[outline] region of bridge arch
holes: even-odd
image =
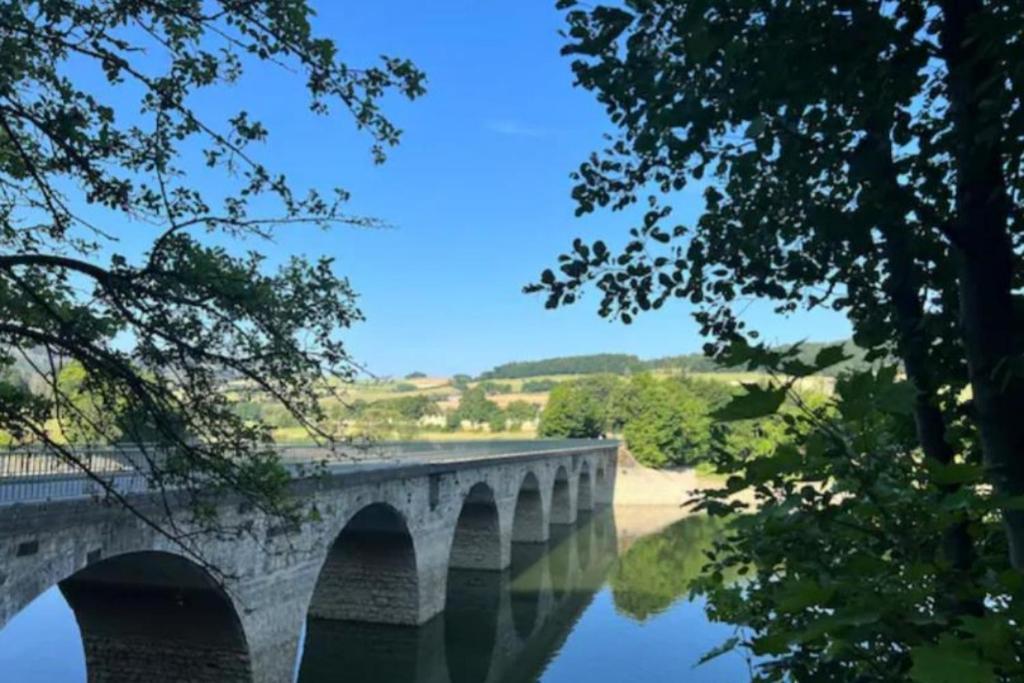
[[[250,651],[241,621],[230,597],[205,569],[190,559],[165,551],[140,551],[115,556],[93,563],[60,582],[59,589],[75,615],[83,641],[88,681],[144,680],[148,681],[249,682],[253,680]]]
[[[540,482],[538,478],[532,471],[528,471],[523,477],[520,483],[514,510],[512,532],[512,542],[517,543],[546,543],[549,533],[543,498],[541,494]]]
[[[559,465],[556,471],[552,489],[550,519],[550,523],[556,525],[572,524],[575,520],[575,512],[573,508],[571,490],[568,472],[564,465]]]
[[[420,601],[415,547],[406,520],[398,510],[386,503],[373,503],[359,510],[348,522],[331,546],[318,576],[308,610],[309,618],[407,625],[420,624]]]
[[[578,525],[576,536],[576,554],[579,567],[584,570],[589,569],[591,564],[592,554],[592,539],[594,532],[594,519],[592,515],[588,515],[579,521],[583,522]]]
[[[591,480],[589,462],[583,461],[580,468],[577,487],[577,509],[582,512],[590,512],[593,508],[593,488]]]
[[[449,562],[450,568],[473,570],[492,570],[499,571],[507,565],[507,553],[502,544],[499,514],[493,490],[488,484],[481,482],[471,487],[464,498],[453,536]]]

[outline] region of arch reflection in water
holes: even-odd
[[[443,615],[445,635],[444,641],[448,671],[451,683],[480,683],[487,680],[498,646],[499,614],[509,587],[509,572],[491,572],[455,569],[449,573],[445,611]]]
[[[581,530],[565,525],[553,525],[551,531],[547,552],[548,569],[550,578],[550,583],[553,595],[556,600],[561,599],[571,587],[575,559],[575,537],[580,535]]]
[[[591,555],[594,537],[592,521],[592,513],[581,510],[577,520],[577,526],[582,527],[591,526],[591,533],[583,533],[575,534],[576,548],[576,556],[580,567],[584,572],[590,567],[592,559]]]
[[[311,619],[308,623],[299,683],[354,681],[380,683],[531,683],[537,680],[603,582],[614,555],[614,545],[606,545],[598,561],[595,522],[603,516],[596,515],[571,528],[558,547],[578,545],[578,534],[588,535],[595,552],[591,568],[585,569],[577,563],[571,564],[561,589],[561,599],[555,598],[550,573],[551,552],[543,544],[513,544],[512,567],[504,572],[453,569],[448,576],[447,605],[444,614],[419,627],[389,626]],[[609,518],[605,524],[615,528]]]
[[[533,630],[537,622],[540,609],[540,599],[549,585],[547,562],[548,546],[537,544],[512,544],[512,563],[510,569],[509,602],[514,629],[520,638],[526,638]]]
[[[298,678],[299,683],[338,683],[342,681],[366,683],[443,683],[447,681],[445,669],[444,621],[436,618],[421,626],[417,627],[312,619],[307,622],[304,648]]]
[[[185,558],[162,552],[140,552],[110,558],[89,566],[61,582],[58,587],[74,614],[82,636],[88,679],[95,682],[128,680],[252,681],[248,649],[242,628],[231,601],[203,569]]]
[[[484,681],[487,677],[496,643],[498,625],[497,620],[503,589],[507,583],[506,558],[502,556],[499,516],[492,489],[487,484],[477,483],[470,489],[463,502],[452,542],[446,585],[446,598],[443,618],[445,629],[445,646],[451,683],[469,683]]]

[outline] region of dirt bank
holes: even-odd
[[[619,447],[614,497],[615,507],[654,506],[668,508],[678,507],[691,497],[694,492],[701,489],[720,486],[721,482],[716,478],[700,477],[693,468],[678,468],[652,469],[639,464],[624,446]]]

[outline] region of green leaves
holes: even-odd
[[[911,653],[913,664],[910,673],[910,678],[917,683],[964,683],[968,681],[972,683],[995,683],[998,679],[992,664],[983,660],[976,649],[965,643],[950,637],[945,637],[935,645],[922,645],[914,648]]]
[[[574,28],[571,34],[580,39],[577,43],[565,46],[562,51],[565,54],[598,55],[610,48],[631,23],[633,19],[633,15],[617,7],[599,6],[593,9],[592,17],[593,21],[588,28],[593,30],[585,31]],[[557,5],[559,9],[566,9],[572,4]]]
[[[853,357],[847,353],[843,344],[834,345],[823,347],[816,355],[814,364],[815,370],[819,372],[825,369],[834,366]]]
[[[750,123],[744,132],[744,137],[750,139],[754,139],[760,136],[764,131],[766,127],[766,122],[763,116],[756,116]]]
[[[741,641],[738,637],[734,636],[729,638],[725,641],[702,655],[695,666],[702,665],[734,650]]]
[[[810,579],[803,579],[795,581],[786,581],[776,595],[777,608],[784,613],[793,613],[802,611],[811,606],[823,606],[835,594],[835,589],[821,585],[818,581]]]
[[[209,13],[190,2],[150,3],[92,0],[88,2],[4,3],[0,87],[4,108],[0,137],[0,310],[0,367],[26,353],[35,355],[26,373],[38,396],[0,401],[0,428],[80,466],[67,450],[67,440],[161,444],[160,458],[142,449],[137,464],[155,490],[183,496],[198,532],[216,523],[209,514],[224,492],[241,495],[261,514],[293,516],[293,506],[282,494],[289,478],[271,446],[273,425],[234,409],[235,392],[259,392],[314,438],[326,444],[342,435],[324,427],[322,398],[336,396],[357,371],[341,339],[345,329],[362,319],[351,287],[328,259],[292,258],[275,252],[280,268],[270,270],[260,248],[280,226],[381,225],[372,218],[350,216],[342,208],[348,194],[333,187],[299,188],[268,163],[277,157],[271,148],[262,161],[255,150],[276,140],[255,113],[205,108],[250,69],[277,69],[296,78],[314,115],[336,109],[367,134],[375,162],[401,137],[379,104],[391,92],[413,99],[423,94],[424,76],[410,61],[389,56],[363,66],[341,62],[334,42],[314,34],[310,4],[304,0],[221,3]],[[131,257],[116,252],[129,231],[140,226],[152,243],[134,241]],[[148,518],[175,540],[183,521]],[[68,75],[78,69],[97,72],[101,82]],[[117,488],[107,485],[105,495],[123,503]],[[89,36],[72,49],[67,36]],[[187,553],[201,546],[189,537]]]
[[[788,474],[798,470],[802,462],[801,454],[794,445],[785,443],[778,446],[772,454],[754,459],[747,465],[746,469],[748,480],[752,483],[762,483],[778,476]]]
[[[999,683],[1022,679],[1023,635],[991,638],[985,646],[965,615],[981,609],[998,622],[1024,623],[1020,574],[1009,569],[998,509],[1018,511],[1019,502],[989,491],[980,465],[979,418],[986,401],[969,400],[965,344],[982,331],[963,328],[962,315],[988,310],[983,300],[963,309],[962,269],[976,263],[979,281],[999,282],[1003,298],[1021,284],[1008,275],[1014,255],[1006,251],[994,274],[982,241],[966,250],[960,235],[943,226],[967,225],[962,198],[977,193],[1016,198],[1024,189],[1019,175],[985,180],[990,165],[968,163],[964,149],[1013,160],[1024,129],[1020,10],[1005,3],[974,3],[962,22],[938,2],[870,3],[759,2],[719,3],[644,0],[625,4],[635,17],[609,44],[609,21],[581,5],[569,14],[568,50],[583,55],[571,65],[581,87],[594,91],[616,129],[573,175],[577,214],[647,204],[649,210],[618,252],[598,266],[570,251],[571,267],[538,286],[555,305],[574,302],[590,286],[599,291],[600,315],[628,322],[677,298],[689,301],[710,355],[727,367],[766,370],[779,379],[772,385],[750,384],[712,416],[730,425],[714,425],[714,462],[727,485],[705,495],[698,507],[715,514],[749,509],[710,555],[703,585],[714,617],[751,630],[736,646],[773,656],[756,672],[763,681],[875,681],[925,680],[990,681],[994,671],[975,654],[997,663]],[[759,343],[741,314],[750,302],[771,306],[780,317],[823,308],[846,315],[861,350],[834,344],[813,354]],[[971,363],[974,377],[998,393],[1020,390],[1020,337],[1009,323],[991,326],[1007,356]],[[679,191],[697,181],[706,187],[700,216],[679,232],[667,223]],[[786,407],[786,391],[825,371],[836,379],[832,395]],[[750,568],[741,600],[722,578],[733,567]],[[948,102],[960,96],[984,125],[964,125]],[[967,89],[951,69],[973,73],[988,61],[989,77]],[[1016,235],[1020,218],[1010,210],[997,229]],[[1015,319],[1016,303],[992,313],[995,320]],[[964,169],[978,176],[965,187]]]
[[[930,461],[927,464],[931,480],[937,485],[942,486],[965,484],[976,484],[981,482],[984,474],[984,468],[981,464],[956,462],[946,464]]]
[[[726,405],[712,413],[712,417],[720,421],[727,422],[752,419],[763,417],[776,413],[785,401],[787,391],[787,387],[763,387],[755,383],[743,383],[746,392],[732,398]]]

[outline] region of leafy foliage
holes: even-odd
[[[350,283],[335,273],[330,259],[291,258],[272,271],[256,247],[240,254],[224,246],[270,238],[279,224],[375,225],[376,221],[344,214],[345,191],[297,188],[259,158],[270,132],[250,113],[242,110],[221,121],[194,107],[202,93],[222,92],[252,68],[281,65],[304,82],[310,111],[321,116],[340,107],[372,140],[372,157],[379,162],[401,133],[380,111],[379,100],[390,91],[414,98],[423,93],[423,75],[407,60],[383,56],[379,64],[360,68],[340,61],[336,44],[314,34],[306,0],[235,2],[94,0],[90,2],[4,2],[0,7],[0,202],[0,365],[27,364],[46,390],[31,392],[20,384],[3,384],[0,425],[18,444],[37,443],[81,468],[87,467],[52,431],[92,440],[131,442],[136,448],[126,451],[157,489],[186,493],[195,521],[211,522],[212,502],[230,492],[273,514],[292,514],[280,492],[287,478],[273,451],[267,425],[235,411],[224,389],[224,377],[240,378],[278,401],[297,423],[323,441],[334,437],[322,429],[321,397],[352,377],[354,367],[338,334],[361,318]],[[127,229],[150,246],[140,257],[122,251],[118,233]],[[91,403],[131,417],[119,423],[81,403],[83,391]],[[149,520],[178,541],[174,523]],[[132,507],[111,485],[106,496]],[[155,435],[163,446],[154,451],[146,444]]]
[[[611,395],[618,381],[614,376],[596,376],[560,383],[551,390],[547,404],[542,412],[537,435],[545,437],[580,438],[596,438],[604,435],[608,426],[608,407]]]
[[[621,433],[632,455],[641,463],[648,466],[692,465],[707,459],[710,453],[712,428],[716,422],[715,412],[732,397],[733,391],[721,382],[697,381],[684,377],[657,378],[647,372],[625,379],[608,375],[587,377],[560,383],[551,391],[548,402],[541,415],[539,430],[541,436],[572,438],[592,438],[611,433]],[[720,431],[733,447],[750,454],[768,453],[785,438],[775,417],[762,420],[747,419]]]
[[[1024,73],[1020,69],[1024,14],[1020,1],[801,2],[719,3],[648,0],[584,7],[562,0],[568,23],[564,53],[571,55],[578,84],[595,92],[616,130],[578,169],[573,193],[579,216],[604,207],[642,212],[621,249],[581,238],[526,290],[545,293],[548,308],[575,303],[588,287],[599,290],[599,314],[626,322],[679,298],[691,302],[710,357],[725,365],[768,369],[777,381],[755,385],[716,412],[721,419],[745,419],[777,412],[787,437],[760,455],[734,446],[724,429],[715,429],[715,466],[729,476],[726,489],[704,496],[700,506],[714,514],[741,514],[712,553],[699,587],[713,616],[745,626],[752,635],[729,643],[768,657],[756,672],[759,681],[1020,680],[1023,675],[1019,629],[1024,565],[1024,420],[1021,320],[1021,199],[1024,193]],[[796,379],[846,361],[845,349],[825,347],[809,357],[798,348],[768,349],[739,315],[751,299],[770,300],[779,314],[826,306],[847,316],[869,364],[840,377],[835,397],[816,404],[792,392]],[[692,225],[672,222],[672,204],[687,187],[703,193],[704,209]],[[742,588],[722,580],[731,568],[748,573]]]
[[[453,428],[457,427],[464,421],[477,425],[488,425],[491,431],[504,431],[506,421],[504,412],[497,404],[487,398],[487,394],[483,387],[477,386],[463,392],[457,409],[448,415],[448,425]]]
[[[538,405],[522,400],[516,400],[510,402],[506,407],[504,412],[512,429],[517,430],[521,428],[524,423],[537,419],[540,411]]]
[[[916,433],[907,401],[893,398],[906,395],[892,367],[870,374],[852,375],[838,383],[835,399],[786,415],[787,441],[762,458],[747,457],[720,441],[714,463],[729,478],[725,489],[709,493],[698,506],[718,516],[747,511],[732,523],[730,534],[718,541],[696,589],[707,594],[712,617],[752,628],[753,635],[742,643],[756,654],[771,657],[760,669],[759,680],[946,680],[971,673],[965,680],[1016,680],[1024,671],[1021,636],[1012,626],[1021,617],[1020,576],[1006,567],[1006,541],[995,514],[1001,503],[988,489],[973,486],[982,480],[980,468],[954,464],[942,466],[915,456]],[[936,551],[936,540],[967,510],[979,558],[967,575]],[[725,573],[737,570],[746,575],[741,587],[724,580]],[[756,503],[749,508],[732,496],[747,491]],[[997,635],[985,645],[975,630]],[[964,484],[951,496],[946,491],[951,483]]]
[[[338,423],[350,432],[361,439],[413,439],[418,431],[420,421],[427,416],[440,414],[436,401],[425,395],[413,395],[370,402],[356,401],[336,416]]]
[[[508,384],[491,381],[487,381],[483,381],[478,384],[478,387],[484,391],[488,395],[512,393],[512,386]]]
[[[554,380],[539,379],[541,380],[527,380],[522,383],[522,391],[528,393],[541,393],[550,391],[559,383]]]
[[[622,394],[616,402],[621,410],[614,417],[623,424],[623,433],[631,454],[643,464],[654,466],[670,464],[692,464],[706,458],[711,422],[709,404],[685,383],[674,379],[659,380],[645,373],[630,379],[622,388]]]

